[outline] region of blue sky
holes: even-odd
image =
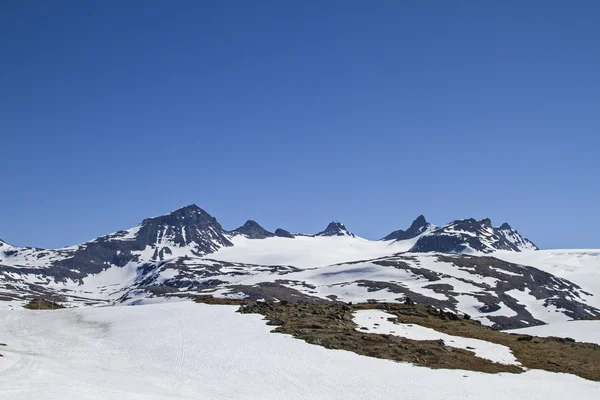
[[[229,230],[252,218],[268,229],[316,232],[336,218],[361,237],[380,238],[395,229],[406,228],[419,213],[437,225],[464,217],[490,217],[496,226],[506,220],[542,248],[600,248],[598,201],[600,197],[600,3],[595,1],[441,1],[419,2],[385,1],[258,1],[203,1],[3,2],[0,6],[0,172],[0,238],[12,244],[51,247],[70,245],[134,225],[146,217],[161,214],[193,202],[211,213]]]

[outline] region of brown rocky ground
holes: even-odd
[[[334,302],[261,302],[212,298],[208,295],[195,299],[199,303],[240,305],[240,313],[256,313],[264,315],[270,325],[276,326],[274,332],[289,334],[310,343],[333,349],[347,350],[363,355],[411,363],[432,368],[460,369],[492,373],[502,372],[521,373],[523,368],[495,363],[475,356],[472,352],[447,346],[441,341],[423,341],[406,339],[392,335],[371,333],[367,331],[357,331],[353,318],[353,311],[368,309],[381,309],[394,316],[392,322],[417,324],[452,335],[484,340],[508,346],[523,367],[572,374],[595,381],[600,381],[600,345],[588,343],[579,343],[569,338],[545,338],[505,333],[493,330],[469,319],[452,313],[442,312],[430,306],[392,303],[364,303],[352,305]]]
[[[32,310],[53,310],[65,308],[65,307],[55,302],[49,301],[45,299],[33,299],[23,307]]]

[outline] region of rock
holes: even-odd
[[[406,297],[405,302],[404,300],[404,305],[408,305],[410,306],[415,305],[415,303],[410,297]]]
[[[352,314],[348,313],[344,313],[342,316],[342,320],[347,321],[352,321],[353,319]]]
[[[533,336],[529,335],[524,335],[526,336],[521,336],[517,338],[517,341],[526,341],[531,342],[533,340]]]
[[[284,324],[285,322],[283,320],[279,319],[273,319],[269,321],[268,321],[266,325],[277,326],[285,325]]]
[[[549,364],[558,366],[561,364],[559,364],[555,361],[551,359],[546,362]]]
[[[290,238],[294,239],[294,235],[293,235],[289,232],[283,229],[279,228],[277,229],[276,229],[274,233],[276,237]]]
[[[560,338],[559,341],[565,343],[563,342],[568,342],[572,343],[576,342],[576,340],[572,338],[568,337],[564,337],[566,338]]]
[[[449,320],[455,320],[453,321],[459,320],[459,316],[456,314],[452,312],[447,312],[445,313]]]
[[[266,230],[262,227],[256,222],[252,220],[248,220],[244,225],[231,232],[235,234],[240,234],[245,236],[251,239],[263,239],[275,236],[275,234]]]

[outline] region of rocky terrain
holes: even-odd
[[[100,237],[80,245],[52,250],[13,246],[0,241],[0,300],[23,304],[35,298],[53,299],[68,306],[99,304],[136,304],[163,299],[209,295],[218,297],[263,300],[350,302],[372,301],[403,302],[408,296],[417,303],[471,316],[485,325],[506,329],[598,316],[600,311],[592,305],[599,294],[584,290],[579,284],[528,265],[513,263],[494,257],[495,251],[514,252],[533,252],[537,247],[507,224],[494,228],[490,220],[459,220],[440,227],[433,226],[421,215],[405,230],[396,230],[377,242],[355,236],[340,222],[334,221],[318,234],[298,234],[279,228],[272,233],[251,220],[230,231],[224,229],[214,217],[193,204],[161,216],[146,219],[133,228]]]
[[[415,305],[410,299],[404,303],[370,303],[354,304],[311,302],[261,302],[199,297],[198,303],[240,305],[239,312],[245,314],[250,313],[264,315],[268,324],[275,327],[274,332],[289,334],[306,342],[332,349],[344,349],[358,354],[410,363],[431,368],[458,369],[494,373],[499,372],[522,373],[527,368],[575,374],[588,379],[600,381],[600,366],[598,362],[600,355],[600,345],[592,343],[579,343],[571,338],[549,337],[545,338],[494,331],[469,318],[441,310],[431,306]],[[478,356],[474,348],[458,349],[449,341],[439,340],[417,340],[377,331],[377,327],[388,321],[376,319],[371,329],[357,327],[355,320],[356,314],[365,310],[382,310],[382,316],[397,325],[398,330],[405,324],[421,326],[458,337],[465,337],[505,346],[510,354],[514,354],[514,361],[494,362]]]

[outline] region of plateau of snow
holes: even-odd
[[[298,268],[309,268],[359,260],[366,260],[408,251],[420,237],[401,241],[373,241],[358,237],[344,236],[317,237],[305,236],[298,236],[292,239],[288,238],[275,237],[263,239],[249,239],[241,235],[230,238],[233,247],[223,247],[207,256],[207,258],[224,261],[266,265],[291,265]]]

